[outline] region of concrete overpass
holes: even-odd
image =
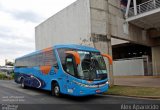
[[[139,4],[137,4],[137,0],[128,0],[128,2],[125,16],[126,18],[126,22],[130,25],[135,25],[140,32],[141,30],[142,35],[138,37],[148,39],[148,43],[152,48],[152,55],[153,73],[155,75],[160,75],[160,68],[159,70],[160,65],[160,61],[159,57],[160,53],[160,0],[149,0],[141,1],[141,3]]]
[[[160,57],[159,59],[160,51],[160,41],[159,22],[160,16],[158,16],[160,13],[159,0],[154,0],[145,2],[145,0],[141,0],[141,3],[137,4],[139,0],[128,0],[127,5],[125,8],[125,14],[122,10],[122,6],[121,2],[124,0],[77,0],[77,1],[42,23],[36,27],[36,50],[51,46],[54,44],[55,40],[59,43],[65,43],[68,38],[68,43],[77,43],[79,44],[93,46],[100,50],[103,53],[107,53],[112,55],[112,49],[111,40],[116,39],[125,40],[125,41],[133,44],[137,44],[145,46],[149,46],[152,50],[152,55],[153,75],[160,75]],[[111,79],[111,83],[113,83],[112,77],[113,75],[113,67],[108,65],[109,70],[109,75]],[[152,2],[154,7],[148,10],[143,8],[143,12],[141,7],[147,7],[151,6]]]

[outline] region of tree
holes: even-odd
[[[5,65],[8,66],[14,66],[14,63],[9,61],[8,62],[7,61]]]

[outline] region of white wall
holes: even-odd
[[[144,77],[144,66],[143,59],[136,59],[132,60],[124,60],[114,61],[113,66],[113,72],[114,76],[122,76],[137,75],[143,75]]]
[[[88,43],[85,45],[94,45],[89,41],[91,33],[90,14],[90,5],[89,0],[79,0],[77,1],[50,18],[36,27],[35,33],[36,43],[36,50],[37,50],[52,46],[56,44],[60,44],[75,43],[75,44]]]
[[[157,47],[152,47],[152,57],[153,71],[153,75],[156,76],[160,76],[160,46],[155,46]]]
[[[90,0],[90,4],[91,18],[90,17],[91,21],[91,32],[94,34],[107,35],[107,22],[106,24],[107,20],[107,14],[106,12],[107,8],[107,4],[106,0]]]

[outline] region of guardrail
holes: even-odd
[[[140,14],[153,10],[157,8],[160,8],[160,0],[150,0],[141,4],[137,5],[137,15]],[[129,9],[128,16],[129,17],[135,16],[134,9],[134,7],[132,7]]]

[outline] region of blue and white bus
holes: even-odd
[[[51,94],[55,96],[60,96],[60,94],[66,94],[74,96],[82,96],[98,94],[102,93],[108,90],[108,81],[106,65],[104,60],[103,57],[107,57],[109,60],[110,64],[112,63],[112,59],[109,55],[105,54],[101,54],[99,50],[90,47],[78,45],[72,45],[56,45],[52,47],[41,50],[24,56],[16,59],[15,62],[15,66],[14,70],[15,76],[15,82],[21,84],[22,88],[31,87],[38,88],[51,91]]]

